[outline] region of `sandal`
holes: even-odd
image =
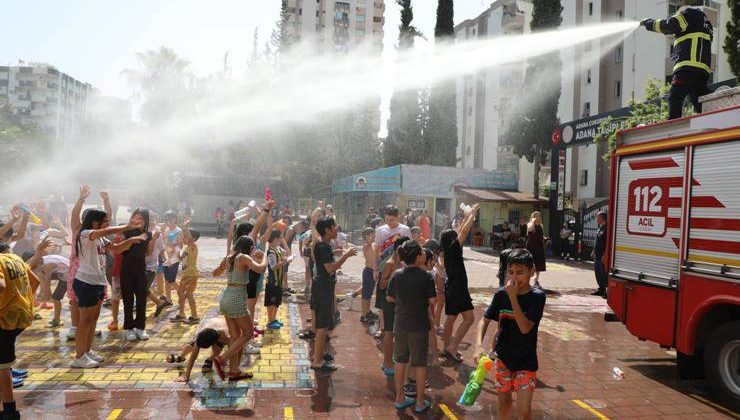
[[[233,374],[229,373],[228,380],[230,382],[235,382],[241,380],[248,379],[252,379],[253,377],[253,373],[249,372],[239,372],[241,373]]]
[[[374,338],[379,340],[382,339],[383,335],[383,331],[378,331],[374,334]]]
[[[403,402],[399,403],[394,403],[394,407],[398,410],[404,410],[409,407],[411,406],[415,403],[415,399],[406,397]]]
[[[420,408],[419,406],[416,406],[414,410],[416,412],[415,413],[419,414],[423,413],[428,410],[431,406],[431,404],[429,401],[425,400],[424,402],[424,406]]]
[[[213,368],[215,369],[216,373],[222,381],[224,381],[226,377],[223,367],[224,367],[223,362],[220,357],[217,357],[213,359]]]
[[[450,359],[457,363],[461,363],[463,362],[463,358],[461,354],[459,352],[454,355],[449,352],[445,349],[444,351],[440,353],[440,357]]]
[[[64,324],[64,322],[60,320],[54,319],[52,319],[48,324],[48,325],[50,328],[54,328],[65,325]]]
[[[203,364],[201,370],[203,374],[212,372],[213,368],[213,360],[211,359],[206,359]]]
[[[330,365],[326,363],[318,367],[312,366],[310,368],[318,372],[333,372],[337,370],[337,367],[333,365]]]

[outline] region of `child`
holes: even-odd
[[[108,227],[109,220],[107,212],[96,210],[88,210],[85,216],[73,246],[80,263],[72,283],[73,288],[79,310],[79,318],[76,335],[76,357],[71,366],[77,368],[96,368],[104,359],[91,349],[92,339],[100,312],[101,305],[104,297],[107,280],[105,269],[105,255],[108,250],[114,253],[123,252],[131,246],[146,239],[146,236],[135,236],[127,239],[117,244],[111,244],[105,237],[112,234],[116,234],[140,228],[140,224],[136,220],[129,221],[129,225],[114,227]]]
[[[383,365],[380,367],[387,376],[393,376],[395,372],[393,360],[393,345],[394,335],[393,330],[395,322],[395,303],[386,299],[387,289],[390,279],[394,272],[402,267],[402,261],[398,253],[399,248],[406,242],[412,240],[406,236],[400,236],[394,242],[392,246],[393,250],[390,259],[387,260],[380,276],[380,289],[383,295],[382,309],[383,321],[382,329],[383,333]]]
[[[314,350],[311,368],[317,371],[328,372],[338,369],[325,361],[325,347],[329,328],[334,325],[334,316],[336,273],[347,259],[357,254],[357,249],[353,247],[348,250],[335,262],[330,243],[335,238],[337,233],[335,219],[327,217],[323,217],[316,222],[312,229],[314,237],[314,248],[312,253],[316,264],[316,275],[312,284],[312,298],[314,314],[313,322],[315,330]],[[316,210],[312,216],[312,220],[318,219]]]
[[[172,289],[177,287],[176,283],[177,275],[179,267],[181,250],[184,242],[182,229],[177,224],[177,214],[172,211],[165,212],[165,219],[166,223],[164,239],[165,244],[166,258],[163,267],[163,271],[165,282],[165,300],[171,303],[172,299],[171,295]]]
[[[228,359],[230,369],[229,378],[239,380],[237,379],[251,378],[251,374],[243,374],[240,370],[242,350],[253,337],[254,328],[252,315],[248,308],[247,299],[249,292],[248,284],[252,279],[252,273],[261,273],[265,271],[267,264],[266,254],[263,254],[260,263],[251,257],[255,245],[252,237],[244,235],[238,238],[234,243],[232,252],[227,257],[223,259],[219,267],[212,274],[217,277],[227,270],[227,288],[222,292],[219,304],[220,310],[226,320],[229,331],[230,340],[229,349],[226,353],[213,357],[213,364],[219,377],[224,380],[226,376],[224,369],[225,364]]]
[[[444,284],[446,280],[446,271],[444,265],[443,259],[439,257],[441,250],[439,242],[433,239],[429,239],[426,243],[425,247],[433,253],[432,267],[432,274],[434,278],[437,294],[433,311],[433,326],[436,334],[441,335],[445,332],[441,324],[441,315],[445,305],[444,288]]]
[[[472,299],[468,289],[468,281],[463,258],[463,245],[471,229],[480,205],[475,204],[459,225],[458,230],[446,230],[442,232],[440,240],[447,277],[445,284],[445,312],[447,316],[445,322],[443,340],[445,347],[442,355],[457,363],[462,363],[462,355],[456,351],[460,343],[474,322]],[[453,330],[455,322],[458,316],[462,316],[463,321],[458,327],[453,337]]]
[[[17,411],[13,395],[13,385],[23,381],[12,377],[11,367],[15,359],[15,345],[16,339],[33,321],[33,311],[34,295],[39,285],[39,281],[31,269],[17,255],[11,254],[9,246],[4,243],[0,243],[0,394],[2,398],[3,411],[0,415],[1,419],[20,419],[20,413]]]
[[[418,387],[415,400],[404,396],[404,383],[409,362],[414,370],[416,382],[424,385],[427,375],[427,361],[429,346],[429,332],[431,328],[430,305],[433,305],[436,292],[433,278],[426,269],[427,256],[417,241],[407,240],[395,251],[407,266],[394,272],[387,286],[386,300],[395,304],[395,319],[393,329],[394,338],[393,349],[393,358],[396,364],[395,379],[396,393],[395,408],[403,410],[416,402],[415,413],[422,413],[429,409],[431,403],[424,399],[424,386]]]
[[[498,416],[502,418],[511,418],[512,400],[512,393],[517,392],[517,410],[522,419],[531,419],[532,398],[536,383],[536,372],[538,368],[537,349],[538,326],[543,314],[546,298],[545,293],[540,289],[530,287],[530,280],[535,274],[535,263],[532,254],[525,249],[513,249],[508,257],[508,277],[506,286],[497,290],[488,309],[479,323],[476,339],[476,355],[484,355],[482,344],[489,324],[491,320],[499,322],[499,329],[496,337],[493,355],[495,359],[495,381],[498,394]]]
[[[184,361],[186,356],[190,355],[187,363],[185,372],[181,373],[175,380],[177,382],[187,382],[190,377],[192,369],[198,357],[200,349],[211,348],[211,356],[206,359],[202,367],[202,373],[210,373],[212,369],[213,358],[219,356],[224,349],[229,343],[230,340],[226,326],[222,319],[218,318],[214,318],[205,322],[202,327],[197,330],[192,339],[183,349],[179,354],[174,353],[170,353],[167,358],[167,363],[178,363]]]
[[[198,247],[196,243],[200,236],[197,230],[187,228],[182,230],[184,246],[181,253],[180,260],[183,264],[180,283],[178,287],[179,313],[170,320],[173,322],[182,322],[193,325],[200,322],[197,312],[196,302],[194,298],[194,293],[199,276],[197,265],[198,253]],[[185,305],[187,302],[191,313],[190,317],[185,318]]]
[[[417,242],[421,246],[423,246],[426,240],[426,238],[421,237],[421,232],[422,232],[421,228],[417,226],[415,226],[410,228],[411,235],[411,239]]]
[[[370,308],[373,291],[375,287],[375,278],[377,278],[377,246],[375,243],[375,230],[369,227],[364,229],[362,235],[364,243],[362,250],[365,261],[365,266],[362,273],[362,285],[361,289],[362,297],[362,309],[361,322],[368,323],[375,321],[378,317]]]
[[[278,229],[272,229],[268,241],[268,248],[267,252],[268,270],[267,283],[265,287],[265,297],[264,304],[267,309],[267,327],[270,329],[279,329],[284,324],[276,318],[277,311],[282,301],[282,289],[283,271],[285,268],[284,249],[280,246],[285,244],[282,238],[282,232]]]

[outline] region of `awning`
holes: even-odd
[[[477,198],[481,201],[488,202],[513,202],[539,204],[547,204],[549,200],[543,199],[534,199],[531,193],[526,193],[515,191],[507,191],[483,189],[458,188],[457,191],[465,193]]]

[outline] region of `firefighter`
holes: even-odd
[[[671,55],[673,66],[673,76],[668,98],[669,104],[669,119],[681,118],[684,99],[689,95],[696,113],[702,112],[699,97],[710,93],[707,84],[711,74],[711,46],[713,34],[712,24],[700,8],[688,6],[682,6],[677,13],[667,19],[644,19],[639,23],[648,30],[674,36],[674,40]]]

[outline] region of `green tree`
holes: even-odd
[[[34,163],[35,159],[47,157],[50,152],[51,142],[51,135],[35,124],[24,122],[21,117],[14,112],[11,105],[5,103],[0,105],[0,143],[4,149],[0,157],[0,166],[5,174],[12,174],[30,166]],[[4,176],[0,181],[0,185],[12,179]]]
[[[421,111],[418,89],[414,88],[394,92],[390,106],[390,119],[388,125],[388,136],[383,143],[383,163],[386,167],[403,163],[423,163],[423,145]],[[413,20],[413,9],[410,0],[396,0],[401,9],[401,23],[399,27],[398,49],[400,53],[404,53],[413,47],[415,38],[419,36],[423,36],[419,30],[411,24]]]
[[[524,86],[528,95],[521,101],[523,105],[517,111],[507,132],[506,141],[514,146],[514,153],[520,157],[524,157],[530,162],[534,162],[534,197],[539,198],[539,175],[541,164],[546,163],[549,149],[552,130],[558,125],[557,113],[561,88],[561,76],[562,64],[559,57],[559,51],[531,59],[527,64]],[[562,8],[560,0],[533,0],[533,13],[531,27],[533,32],[558,29],[562,20],[561,16]]]
[[[456,107],[457,93],[456,82],[452,80],[446,80],[435,84],[431,87],[429,95],[428,118],[424,133],[424,151],[423,162],[434,165],[455,166],[457,162],[456,151],[458,142],[457,121],[457,111]],[[438,0],[437,17],[435,28],[435,43],[440,47],[454,42],[454,11],[453,0]]]
[[[632,128],[642,124],[651,124],[668,119],[668,104],[666,98],[671,85],[660,82],[658,79],[651,79],[647,81],[645,88],[645,100],[641,102],[630,100],[629,106],[631,107],[630,114],[624,117],[616,118],[610,116],[600,124],[598,135],[594,136],[594,144],[605,143],[606,152],[603,157],[606,161],[610,158],[617,145],[617,132],[622,129]],[[684,106],[684,115],[691,115],[694,109]]]
[[[735,75],[740,82],[740,0],[727,0],[727,4],[730,10],[731,16],[726,25],[727,33],[724,43],[723,49],[727,55],[729,65]]]

